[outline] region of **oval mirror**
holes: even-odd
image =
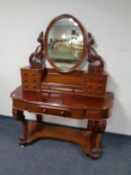
[[[62,15],[51,21],[51,23],[49,25],[45,34],[45,50],[46,56],[51,65],[56,69],[61,72],[70,72],[74,70],[75,70],[75,68],[79,66],[82,61],[83,61],[86,49],[86,36],[85,31],[83,27],[79,21],[77,19],[70,15]]]

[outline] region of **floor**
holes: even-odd
[[[19,146],[18,141],[21,131],[21,126],[20,122],[16,121],[13,119],[8,117],[4,117],[0,116],[0,175],[60,175],[131,175],[131,137],[113,134],[106,133],[104,136],[103,145],[104,153],[102,157],[97,160],[93,160],[85,155],[79,145],[74,144],[66,142],[48,139],[44,139],[37,142],[29,146],[22,148]]]

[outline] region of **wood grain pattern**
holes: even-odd
[[[63,128],[62,126],[54,125],[49,124],[45,123],[44,124],[40,123],[28,122],[28,135],[26,136],[26,140],[24,139],[20,139],[20,142],[18,142],[22,145],[25,145],[30,144],[40,139],[45,138],[53,138],[66,141],[72,142],[80,145],[86,154],[89,155],[90,149],[91,149],[90,142],[91,132],[89,131],[78,129],[71,128],[67,127]],[[24,137],[20,137],[22,138]]]
[[[23,126],[23,133],[20,139],[19,143],[22,145],[26,145],[32,143],[37,140],[41,138],[46,138],[46,137],[58,139],[68,141],[74,142],[80,145],[86,154],[90,156],[95,159],[101,155],[102,151],[101,144],[102,138],[102,134],[105,130],[106,124],[106,120],[109,116],[113,100],[113,93],[108,92],[104,98],[82,96],[78,95],[78,96],[75,95],[71,97],[70,95],[52,94],[45,96],[40,92],[33,93],[28,91],[27,95],[22,89],[22,87],[20,87],[13,91],[11,95],[13,102],[13,114],[14,118],[21,121]],[[66,117],[70,118],[83,119],[87,118],[89,120],[87,128],[85,131],[74,129],[63,127],[56,127],[50,126],[46,124],[46,129],[45,127],[45,123],[42,122],[42,115],[45,114],[56,115],[60,117]],[[25,120],[25,116],[23,114],[24,111],[32,112],[36,113],[37,123],[30,124],[30,121]],[[33,128],[33,133],[31,132]],[[62,134],[57,134],[60,132]]]
[[[70,15],[62,15],[54,19],[49,25],[44,36],[43,32],[41,32],[38,38],[40,45],[31,55],[29,59],[30,66],[21,68],[21,79],[22,85],[17,88],[11,93],[12,103],[12,112],[15,119],[21,121],[23,127],[23,131],[19,141],[20,145],[26,145],[30,144],[39,139],[44,138],[50,138],[63,140],[73,142],[79,144],[83,150],[86,154],[94,159],[99,158],[102,152],[101,141],[102,143],[103,134],[106,128],[106,122],[110,115],[114,96],[112,92],[107,92],[106,90],[108,75],[104,69],[104,61],[102,57],[98,55],[94,48],[95,41],[91,33],[87,33],[81,23],[75,18]],[[84,43],[82,54],[79,60],[76,65],[66,72],[63,72],[57,68],[55,66],[51,61],[47,58],[51,64],[55,68],[46,68],[45,63],[45,59],[48,55],[47,49],[47,45],[48,33],[52,25],[58,20],[64,18],[68,18],[71,17],[78,23],[83,35]],[[42,119],[44,115],[50,115],[62,117],[66,117],[70,119],[80,119],[78,120],[88,119],[88,125],[86,129],[76,129],[63,126],[49,125],[51,124],[44,123]],[[32,122],[26,119],[24,115],[24,111],[32,112],[36,114],[36,122]],[[88,69],[81,71],[76,69],[82,62],[86,57],[86,62],[88,56]],[[88,41],[86,40],[88,35]]]

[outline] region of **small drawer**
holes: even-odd
[[[28,104],[28,110],[31,112],[39,113],[51,115],[54,115],[66,117],[70,117],[71,115],[71,110],[70,110],[63,108],[52,107],[44,106],[40,105]]]
[[[80,119],[84,119],[85,118],[85,114],[86,110],[82,109],[73,109],[72,112],[71,118]]]
[[[41,79],[39,74],[38,73],[40,72],[36,72],[32,73],[33,72],[26,71],[24,72],[23,70],[22,75],[22,85],[23,89],[27,90],[31,90],[35,91],[40,90],[40,86],[41,80],[40,82]]]
[[[13,100],[13,107],[18,108],[16,109],[26,110],[26,103],[22,101],[18,100]]]
[[[108,118],[108,110],[87,110],[86,113],[86,115],[85,115],[87,119],[95,120],[104,119]]]
[[[28,71],[27,73],[26,71],[21,74],[25,77],[29,76],[28,75]]]

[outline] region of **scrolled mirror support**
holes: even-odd
[[[29,59],[30,65],[33,68],[45,67],[45,58],[47,58],[49,62],[54,68],[60,72],[64,73],[68,73],[76,70],[77,67],[81,64],[83,60],[87,58],[88,64],[88,71],[103,71],[104,66],[104,62],[103,58],[99,55],[98,54],[95,49],[95,41],[93,36],[91,33],[87,33],[87,36],[85,30],[81,23],[74,17],[70,15],[66,14],[65,14],[57,17],[52,20],[49,25],[44,36],[43,32],[40,33],[38,39],[36,40],[40,43],[39,45],[34,52],[30,55]],[[67,19],[71,22],[72,20],[73,24],[77,25],[83,38],[83,49],[81,52],[80,56],[78,56],[75,63],[72,61],[73,65],[71,68],[71,66],[64,70],[64,68],[62,71],[62,68],[54,64],[53,62],[54,61],[49,58],[48,49],[49,44],[48,43],[49,38],[48,37],[50,31],[57,22],[61,25],[65,22],[67,23]],[[63,30],[64,31],[63,39],[60,44],[60,41],[56,44],[55,45],[57,51],[57,46],[62,45],[62,44],[66,46],[72,45],[68,43],[66,43],[66,40],[69,40],[69,38],[65,38],[66,36],[66,31]],[[71,37],[71,39],[73,35],[77,31],[70,29],[70,30],[73,34]],[[72,48],[72,52],[74,52],[75,48]],[[69,58],[67,58],[68,60],[69,62]],[[63,64],[59,64],[57,65],[61,65]],[[54,46],[53,44],[52,48]]]
[[[44,44],[43,33],[42,31],[39,35],[38,39],[37,40],[40,44],[36,49],[30,56],[29,58],[29,62],[32,68],[34,67],[35,68],[43,67],[44,63]]]
[[[95,41],[91,33],[88,33],[88,43],[87,47],[88,55],[88,62],[89,62],[88,66],[88,70],[91,71],[103,71],[104,66],[104,62],[103,58],[99,55],[97,53],[95,49]]]

